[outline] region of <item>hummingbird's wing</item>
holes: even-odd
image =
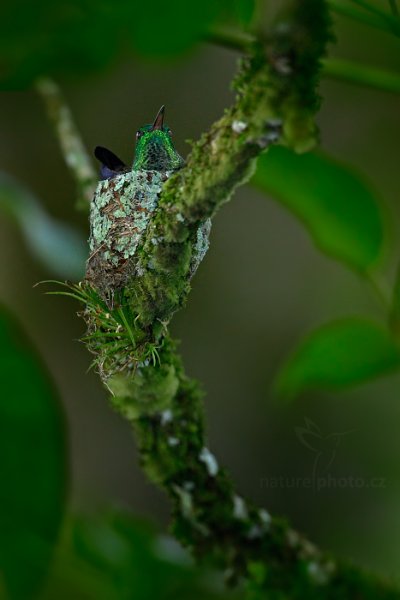
[[[125,173],[129,171],[127,165],[112,152],[106,148],[99,146],[97,146],[94,151],[95,156],[102,164],[100,172],[101,179],[109,179],[114,177],[122,173]]]

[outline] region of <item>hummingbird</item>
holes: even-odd
[[[171,139],[172,133],[170,128],[164,124],[165,106],[163,105],[159,110],[153,123],[144,126],[139,129],[136,134],[136,146],[132,170],[137,171],[141,170],[148,171],[159,171],[168,172],[176,170],[184,166],[184,160],[175,149]],[[129,167],[117,156],[111,151],[101,146],[96,146],[94,153],[96,158],[100,161],[101,165],[100,174],[101,180],[110,179],[119,175],[130,172]]]

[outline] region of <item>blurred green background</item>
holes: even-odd
[[[400,581],[398,558],[400,547],[400,476],[398,466],[400,451],[400,373],[396,373],[339,392],[307,391],[289,405],[278,401],[272,385],[283,362],[306,332],[334,318],[356,315],[382,318],[382,308],[371,287],[349,269],[318,251],[300,222],[272,198],[246,184],[214,219],[210,251],[197,273],[187,307],[176,316],[171,329],[179,339],[188,373],[203,381],[210,448],[231,473],[240,491],[275,514],[284,515],[321,547]],[[47,296],[33,284],[58,275],[33,258],[15,221],[0,214],[0,299],[17,317],[45,363],[59,392],[66,417],[69,468],[68,507],[75,514],[97,515],[118,507],[167,528],[169,507],[163,495],[145,480],[137,462],[135,443],[129,427],[108,406],[107,395],[94,371],[87,372],[91,359],[78,339],[83,333],[83,322],[75,316],[79,307],[70,299]],[[109,147],[127,161],[132,160],[136,128],[152,120],[161,103],[166,105],[167,122],[173,130],[175,145],[183,156],[190,150],[185,140],[198,138],[234,99],[229,86],[236,69],[237,53],[203,42],[169,59],[150,58],[123,47],[109,63],[81,74],[61,71],[57,77],[89,150],[98,144]],[[385,207],[391,247],[385,269],[391,279],[399,252],[399,97],[392,94],[323,78],[320,91],[324,100],[318,117],[322,148],[366,177]],[[32,90],[1,91],[0,102],[0,168],[35,194],[49,214],[76,227],[87,237],[87,218],[74,209],[76,191],[39,98]],[[330,54],[397,71],[400,66],[399,39],[341,17],[335,17],[336,42]],[[335,480],[352,476],[363,480],[360,488],[332,484],[323,490],[310,489],[301,481],[312,476],[316,455],[297,437],[296,428],[305,427],[305,418],[318,425],[322,437],[344,432],[329,470]],[[370,486],[371,478],[381,479],[381,486]],[[285,478],[276,487],[272,478]],[[301,483],[290,484],[295,476]]]

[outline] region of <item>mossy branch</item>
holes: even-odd
[[[95,169],[83,143],[79,130],[73,118],[70,110],[57,84],[51,79],[42,77],[36,81],[35,86],[37,92],[44,102],[48,115],[54,127],[66,163],[77,185],[78,191],[78,208],[87,209],[93,196],[93,193],[96,186],[98,177]]]
[[[283,520],[274,517],[236,494],[232,481],[207,447],[204,435],[202,393],[199,384],[186,376],[174,342],[170,339],[167,326],[175,311],[183,305],[189,292],[199,228],[230,198],[235,189],[250,177],[258,155],[272,143],[283,143],[299,151],[307,149],[316,143],[317,133],[313,118],[320,99],[315,91],[321,58],[330,35],[326,4],[318,0],[299,0],[263,41],[252,45],[250,55],[243,60],[235,84],[237,101],[193,146],[185,168],[173,175],[164,185],[159,203],[131,265],[132,276],[120,287],[105,295],[103,290],[93,288],[90,278],[66,292],[81,301],[89,332],[84,340],[93,354],[101,378],[111,393],[111,404],[129,421],[136,432],[141,462],[148,476],[165,490],[173,504],[172,529],[177,537],[199,560],[223,569],[229,583],[245,582],[254,597],[312,599],[375,598],[400,598],[400,594],[359,570],[336,561],[325,555]]]
[[[396,94],[400,93],[400,76],[395,72],[385,69],[374,67],[350,60],[341,58],[327,57],[322,60],[321,77],[340,81]],[[228,48],[241,53],[247,53],[256,40],[254,36],[236,31],[215,30],[207,36],[206,41],[222,47]]]

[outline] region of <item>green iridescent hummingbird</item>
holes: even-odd
[[[135,258],[136,249],[142,240],[152,215],[157,207],[163,184],[173,172],[184,166],[184,161],[175,149],[171,139],[171,130],[164,123],[164,106],[162,106],[153,123],[140,128],[136,135],[135,155],[131,169],[111,151],[101,146],[96,147],[95,156],[101,162],[100,179],[91,204],[90,217],[89,257],[87,263],[86,278],[101,294],[107,302],[113,299],[115,291],[122,288],[132,276],[141,276],[143,268]],[[208,245],[209,222],[199,228],[197,243],[193,256],[193,272],[204,255]],[[159,240],[153,239],[153,244],[157,244]],[[178,219],[183,217],[177,213]]]
[[[153,123],[140,128],[136,135],[136,147],[132,170],[139,170],[172,171],[179,169],[184,165],[184,161],[175,149],[171,139],[172,132],[168,126],[164,124],[165,107],[162,105]],[[101,175],[102,179],[108,179],[130,170],[125,163],[109,150],[98,145],[95,150],[95,155],[102,164],[101,171]]]

